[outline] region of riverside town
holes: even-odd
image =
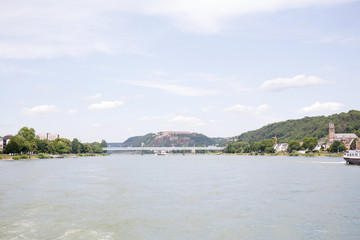
[[[144,136],[132,137],[122,143],[108,143],[104,140],[99,142],[87,143],[82,143],[76,138],[71,140],[64,138],[60,138],[60,134],[36,134],[33,128],[24,127],[20,129],[16,135],[6,135],[0,138],[0,151],[4,154],[0,155],[2,159],[14,159],[47,158],[61,157],[69,155],[76,156],[88,156],[100,154],[101,155],[107,152],[104,148],[110,153],[116,152],[113,147],[123,147],[121,150],[131,153],[153,154],[158,152],[154,149],[146,149],[142,147],[163,147],[162,152],[171,153],[225,154],[262,155],[285,155],[296,156],[300,155],[313,156],[327,155],[331,153],[342,157],[347,150],[355,150],[359,148],[359,128],[350,129],[346,127],[339,125],[339,129],[347,129],[347,132],[340,133],[336,132],[336,128],[333,120],[329,120],[327,134],[323,134],[323,125],[312,137],[304,137],[311,135],[310,131],[300,140],[288,138],[288,139],[283,138],[289,133],[276,135],[270,132],[265,134],[263,133],[268,126],[258,129],[255,138],[251,138],[252,131],[239,136],[231,138],[210,138],[200,133],[166,131],[155,134],[148,134]],[[353,110],[348,113],[344,114],[335,115],[330,118],[336,121],[345,117],[354,118],[360,118],[360,112]],[[189,150],[184,148],[189,146],[198,147],[202,147],[217,146],[217,148],[201,149],[202,148]],[[297,125],[302,128],[309,119],[297,119]],[[319,117],[315,117],[309,122],[323,122]],[[260,138],[261,134],[264,135],[262,140],[255,141]],[[354,123],[360,125],[359,120]],[[131,150],[126,148],[130,147],[135,147]],[[180,148],[174,149],[174,147],[184,147]],[[351,122],[349,124],[355,124]]]

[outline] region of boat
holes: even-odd
[[[160,152],[155,153],[155,155],[163,156],[167,155],[167,152],[165,150],[161,150]]]
[[[344,160],[345,160],[347,164],[360,165],[360,150],[351,150],[347,152],[344,156]]]

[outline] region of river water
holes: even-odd
[[[360,166],[347,166],[342,158],[318,157],[276,157],[256,156],[174,155],[164,156],[142,155],[111,155],[103,157],[13,161],[0,161],[0,239],[8,240],[13,239],[126,239],[163,240],[176,239],[217,239],[221,240],[234,239],[292,239],[334,239],[358,240],[360,235]]]

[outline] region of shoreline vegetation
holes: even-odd
[[[89,143],[81,143],[76,137],[71,141],[65,138],[56,138],[55,140],[41,139],[35,133],[34,128],[22,127],[16,135],[11,137],[3,152],[0,152],[0,160],[15,160],[38,159],[61,158],[70,158],[109,155],[102,149],[107,146],[106,140],[102,140],[101,143],[97,142]],[[193,152],[190,150],[168,150],[167,153],[181,155],[189,154],[218,155],[232,155],[255,156],[298,156],[315,157],[320,156],[343,157],[346,147],[341,141],[334,141],[327,150],[323,148],[316,150],[315,148],[318,144],[318,137],[304,138],[302,142],[295,140],[289,142],[286,151],[275,151],[276,141],[276,136],[271,139],[264,139],[258,142],[228,141],[224,150],[196,150]],[[131,151],[123,152],[120,154],[131,154],[148,155],[155,154],[155,151],[143,150]],[[352,147],[356,147],[356,141],[353,141]],[[116,154],[116,152],[109,152],[112,154]]]
[[[110,154],[106,153],[90,153],[70,154],[62,154],[58,155],[48,154],[38,153],[40,154],[34,154],[30,155],[26,154],[20,154],[12,155],[4,154],[0,154],[0,161],[2,160],[6,160],[10,161],[15,160],[26,160],[45,159],[55,159],[68,158],[87,157],[91,157],[106,156]]]
[[[2,152],[0,152],[0,159],[11,160],[29,159],[40,158],[64,158],[65,156],[69,156],[73,157],[78,156],[95,156],[104,154],[106,152],[102,149],[108,145],[105,140],[100,141],[102,142],[84,143],[80,142],[76,137],[72,141],[68,139],[64,138],[57,138],[53,140],[46,138],[42,138],[38,135],[36,135],[34,128],[22,127],[15,136],[7,135],[11,137],[8,143],[6,141],[6,145]]]

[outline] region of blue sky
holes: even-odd
[[[106,140],[110,142],[123,141],[131,136],[166,130],[200,132],[212,137],[231,137],[276,121],[337,113],[359,108],[360,60],[360,2],[348,0],[257,0],[247,1],[221,0],[163,1],[159,0],[117,1],[19,1],[0,1],[0,86],[2,97],[0,124],[0,135],[14,134],[23,126],[33,127],[40,133],[57,133],[69,139],[76,137],[84,142]]]

